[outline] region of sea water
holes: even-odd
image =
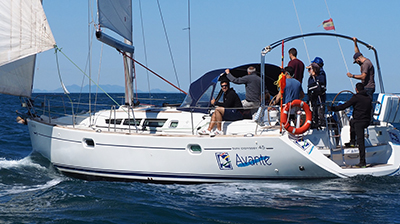
[[[18,97],[0,95],[1,120],[0,129],[0,223],[400,223],[400,177],[376,177],[364,176],[345,179],[310,180],[286,180],[184,185],[178,184],[165,185],[161,184],[110,182],[93,182],[70,178],[58,173],[51,164],[39,154],[32,152],[27,126],[15,123],[16,111],[21,109]],[[184,96],[180,94],[140,94],[141,102],[161,105],[163,102],[174,103],[182,101]],[[97,100],[106,104],[111,103],[103,93]],[[111,94],[121,103],[122,94]],[[78,94],[71,94],[71,98],[78,99]],[[328,100],[335,96],[330,94]]]

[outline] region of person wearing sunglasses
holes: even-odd
[[[307,92],[308,97],[308,101],[311,105],[312,111],[312,120],[311,129],[318,129],[326,125],[325,118],[324,114],[325,114],[326,90],[326,77],[324,72],[321,72],[321,68],[319,64],[313,61],[307,68],[310,75],[308,82],[308,94]],[[318,56],[316,59],[320,59]]]
[[[201,135],[209,135],[213,136],[218,135],[223,135],[222,126],[222,121],[234,121],[243,119],[242,111],[243,106],[239,97],[233,88],[230,88],[230,85],[228,81],[221,81],[221,88],[224,93],[223,98],[223,102],[218,102],[214,99],[210,100],[212,105],[219,106],[215,110],[211,117],[211,120],[207,129],[204,129],[198,132]],[[216,125],[216,130],[212,131],[215,127]]]

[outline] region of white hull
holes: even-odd
[[[136,133],[134,126],[130,132],[125,129],[108,129],[107,125],[88,126],[88,118],[82,120],[81,125],[50,125],[46,122],[35,119],[28,122],[33,149],[51,161],[54,166],[61,171],[70,175],[88,179],[105,179],[129,181],[180,182],[220,182],[269,179],[304,179],[348,177],[359,175],[388,176],[398,174],[400,163],[400,145],[392,143],[388,131],[399,138],[400,134],[391,127],[383,127],[373,126],[369,128],[370,137],[367,141],[367,163],[374,165],[367,168],[347,168],[351,165],[358,163],[358,148],[345,149],[345,168],[341,151],[333,152],[322,146],[327,137],[326,132],[322,131],[312,131],[301,140],[292,139],[287,133],[280,134],[278,126],[256,130],[256,123],[251,120],[246,120],[223,124],[226,135],[213,137],[196,135],[191,134],[190,122],[184,122],[190,113],[171,110],[152,114],[147,111],[135,111],[135,117],[144,116],[158,118],[168,115],[173,117],[166,121],[175,121],[174,116],[180,117],[181,129],[142,128]],[[194,114],[195,130],[207,124],[208,119],[202,120],[203,114]],[[102,115],[111,113],[106,111],[97,113],[95,120],[100,121]],[[200,146],[201,150],[191,150],[191,145]]]

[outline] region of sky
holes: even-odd
[[[250,63],[261,63],[261,49],[276,41],[290,36],[315,32],[326,32],[321,25],[324,20],[333,19],[337,33],[356,38],[375,47],[378,53],[385,92],[400,92],[399,80],[400,74],[393,66],[399,63],[400,53],[399,46],[400,27],[395,16],[400,8],[400,0],[375,1],[371,0],[358,1],[338,0],[218,0],[190,0],[190,31],[189,33],[188,0],[159,0],[167,35],[171,50],[170,54],[158,6],[157,0],[133,0],[135,58],[163,77],[187,91],[191,83],[207,72],[216,69],[231,68]],[[44,0],[43,6],[58,47],[81,69],[88,73],[90,67],[92,79],[102,85],[124,85],[122,57],[116,50],[97,41],[93,34],[93,28],[97,22],[95,11],[95,1],[71,0]],[[347,78],[346,73],[360,74],[360,67],[353,63],[354,45],[352,41],[330,37],[309,37],[284,43],[284,66],[289,62],[288,50],[294,46],[298,51],[298,58],[308,66],[315,56],[323,58],[327,75],[327,88],[329,93],[336,93],[342,90],[353,90],[357,80]],[[38,55],[34,89],[53,90],[61,87],[54,49]],[[67,85],[88,85],[88,79],[64,56],[58,53],[61,80]],[[154,75],[137,67],[137,89],[147,92],[151,89],[159,89],[172,92],[179,92]],[[266,63],[281,65],[282,48],[278,47],[266,55]],[[361,51],[365,57],[370,58],[375,67],[376,93],[380,92],[375,57],[372,51],[359,44]],[[89,43],[92,47],[91,66],[88,65],[88,55]],[[306,92],[308,73],[304,72],[303,88]],[[235,87],[240,91],[244,91],[243,86]],[[104,31],[109,34],[109,30]]]

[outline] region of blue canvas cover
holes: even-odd
[[[208,72],[198,79],[191,84],[187,95],[185,99],[181,105],[178,110],[198,112],[204,113],[208,113],[211,106],[210,102],[214,94],[215,89],[216,85],[219,80],[221,74],[225,73],[225,68],[223,69],[218,69]],[[265,80],[266,86],[271,95],[274,95],[278,93],[277,88],[273,83],[277,80],[281,71],[280,67],[273,65],[269,64],[265,64]],[[250,64],[243,65],[230,69],[231,74],[236,77],[241,77],[247,75],[247,68],[251,66],[255,67],[259,76],[260,70],[260,64],[254,63]]]

